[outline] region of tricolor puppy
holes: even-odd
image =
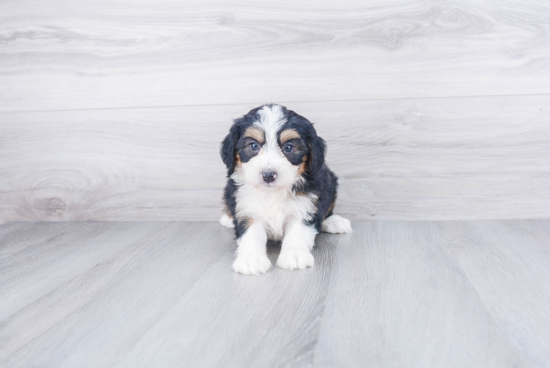
[[[266,254],[267,239],[282,240],[281,251],[277,261],[277,266],[284,269],[303,269],[314,265],[314,259],[311,253],[316,235],[321,231],[332,233],[351,233],[351,221],[332,214],[337,194],[337,178],[324,163],[326,146],[324,140],[317,135],[312,123],[305,118],[279,105],[267,105],[251,110],[248,114],[236,120],[221,145],[220,153],[228,171],[228,178],[224,193],[225,213],[220,220],[221,225],[235,228],[238,247],[237,256],[232,269],[241,274],[263,274],[272,266]]]

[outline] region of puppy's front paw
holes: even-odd
[[[235,272],[246,275],[256,275],[263,274],[267,272],[271,266],[271,262],[266,255],[262,254],[256,254],[254,255],[239,255],[234,262],[232,266]]]
[[[280,254],[277,261],[277,265],[279,268],[291,270],[296,269],[304,269],[308,267],[312,267],[314,264],[314,259],[312,255],[308,250],[302,249],[295,249],[285,250],[283,249]]]

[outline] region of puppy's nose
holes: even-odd
[[[272,171],[264,171],[262,174],[263,180],[268,183],[269,183],[273,182],[276,178],[277,176],[276,172]]]

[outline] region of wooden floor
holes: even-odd
[[[230,267],[235,249],[232,231],[210,222],[136,222],[16,223],[0,225],[0,367],[273,367],[277,366],[404,367],[548,367],[550,363],[550,220],[517,221],[377,222],[354,223],[353,235],[320,235],[314,253],[317,265],[310,270],[289,272],[275,268],[262,277],[235,275]],[[274,261],[279,249],[275,243],[268,248]]]

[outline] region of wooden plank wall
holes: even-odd
[[[309,118],[329,144],[328,163],[342,180],[337,211],[355,220],[402,219],[550,218],[550,4],[543,0],[463,1],[296,1],[292,2],[239,0],[230,2],[158,0],[130,1],[33,1],[7,0],[0,3],[0,219],[5,221],[46,220],[216,220],[220,212],[220,198],[225,174],[217,149],[233,119],[262,103],[281,103]]]

